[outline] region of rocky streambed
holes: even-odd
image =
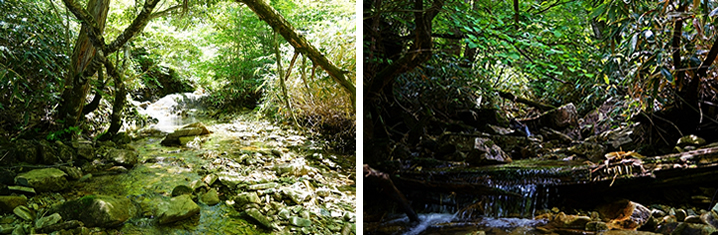
[[[212,134],[183,135],[178,146],[166,146],[161,144],[167,133],[149,127],[105,142],[77,141],[70,143],[43,141],[18,141],[12,146],[5,146],[0,154],[3,159],[0,165],[0,234],[234,234],[356,234],[354,156],[332,154],[322,149],[321,144],[304,136],[292,129],[276,126],[247,115],[221,123],[192,125],[207,129]]]

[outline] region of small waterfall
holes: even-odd
[[[168,95],[150,104],[138,102],[128,98],[129,102],[138,107],[138,112],[142,114],[147,115],[158,120],[158,122],[149,127],[164,132],[172,132],[176,129],[184,125],[198,121],[195,118],[188,114],[202,108],[199,101],[201,97],[205,96],[208,94],[197,92],[192,93],[181,93]]]

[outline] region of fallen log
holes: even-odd
[[[401,208],[407,215],[411,221],[419,221],[418,215],[414,211],[410,206],[407,199],[405,197],[396,187],[388,174],[378,171],[372,168],[365,164],[364,167],[364,176],[367,181],[368,185],[375,185],[380,187],[383,192],[393,200],[399,204]]]

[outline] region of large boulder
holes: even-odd
[[[68,182],[66,178],[64,178],[68,175],[64,172],[56,168],[48,168],[44,169],[38,169],[23,173],[15,177],[15,183],[18,185],[32,187],[38,192],[59,191],[63,190],[68,187]]]
[[[109,196],[97,195],[89,195],[75,200],[69,201],[61,205],[58,211],[60,215],[68,220],[80,220],[88,227],[114,227],[119,225],[131,218],[135,214],[137,213],[137,209],[128,198],[118,198]]]
[[[37,146],[39,153],[39,159],[38,159],[41,163],[48,164],[48,165],[57,163],[61,160],[57,154],[56,150],[53,148],[52,144],[45,140],[40,140],[42,141],[39,141]]]
[[[562,130],[570,126],[578,127],[578,113],[576,108],[573,103],[569,103],[560,107],[546,112],[547,113],[542,114],[539,121],[541,125],[558,130]]]
[[[185,126],[169,134],[162,140],[161,144],[167,146],[174,146],[181,145],[180,138],[185,137],[198,136],[212,133],[202,123],[198,122],[197,123],[193,123]]]
[[[72,142],[72,147],[76,149],[77,151],[77,155],[84,158],[88,160],[93,160],[95,157],[95,151],[93,145],[91,141],[81,140],[76,140]]]
[[[158,206],[158,210],[156,214],[158,215],[158,220],[159,224],[166,224],[188,218],[194,215],[199,214],[200,210],[198,205],[192,201],[191,196],[187,194],[171,198],[169,202],[165,202]]]

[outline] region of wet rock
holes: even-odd
[[[107,154],[106,158],[112,162],[119,165],[127,167],[132,167],[138,163],[138,159],[139,153],[135,151],[131,150],[123,149],[119,149],[111,148],[107,153]]]
[[[81,140],[76,140],[72,142],[72,147],[76,149],[77,151],[77,155],[88,160],[93,160],[95,157],[95,151],[93,145],[91,141]]]
[[[290,163],[278,164],[273,166],[273,170],[279,175],[290,175],[300,177],[308,174],[311,172],[317,172],[316,168],[307,165],[302,161],[294,161]]]
[[[130,218],[136,213],[136,209],[129,199],[125,198],[119,198],[101,195],[88,195],[76,200],[68,201],[61,205],[58,212],[62,217],[71,220],[79,220],[89,227],[112,227],[117,226],[128,220]]]
[[[268,229],[278,229],[276,225],[270,221],[270,219],[263,215],[258,209],[254,208],[251,208],[245,211],[248,216],[256,221],[261,225]]]
[[[191,199],[190,195],[181,195],[170,199],[169,203],[163,203],[159,208],[157,213],[158,219],[159,224],[165,224],[185,219],[197,214],[199,214],[200,210],[199,206],[195,203]]]
[[[651,216],[651,211],[643,205],[627,200],[621,200],[602,205],[598,207],[598,211],[605,220],[608,220],[607,224],[610,229],[635,230],[645,224]]]
[[[294,216],[289,219],[289,220],[292,225],[300,227],[307,227],[312,225],[310,224],[312,224],[310,220]]]
[[[282,189],[282,191],[283,195],[289,198],[294,202],[298,204],[301,204],[308,198],[309,194],[308,192],[304,192],[304,191],[286,187]]]
[[[201,201],[206,204],[211,206],[216,204],[220,202],[220,200],[218,196],[218,192],[213,188],[208,191],[201,196]]]
[[[601,221],[592,221],[587,223],[586,224],[586,230],[589,231],[604,231],[608,230],[608,225],[605,223]]]
[[[548,224],[551,226],[557,228],[565,228],[580,229],[584,229],[587,223],[591,221],[590,217],[586,216],[571,215],[567,215],[561,211],[560,213],[556,215],[554,219]]]
[[[703,223],[703,222],[700,217],[701,216],[694,215],[690,215],[692,216],[687,216],[684,221],[684,222],[689,223]]]
[[[211,186],[218,178],[219,177],[215,174],[211,174],[204,176],[202,180],[207,186]]]
[[[677,221],[681,222],[684,221],[687,215],[686,211],[682,209],[677,209],[676,211],[675,209],[675,214]]]
[[[185,126],[169,134],[162,140],[161,144],[167,146],[172,146],[181,145],[180,137],[195,136],[205,135],[211,133],[202,123],[198,122],[197,123],[193,123]]]
[[[673,226],[664,226],[667,228],[660,228],[656,232],[669,232],[670,234],[693,235],[709,235],[718,230],[710,226],[705,224],[685,223],[680,222]],[[669,234],[665,233],[663,234]]]
[[[63,190],[68,187],[68,182],[65,177],[67,174],[56,168],[48,168],[44,169],[38,169],[34,170],[24,173],[22,173],[15,177],[15,183],[22,186],[26,186],[34,188],[38,192],[59,191]]]
[[[35,228],[38,229],[45,228],[43,227],[54,225],[61,221],[62,219],[62,217],[57,213],[53,213],[53,214],[41,218],[36,221],[35,222]]]
[[[33,221],[35,218],[35,212],[32,210],[26,207],[26,206],[21,205],[16,207],[13,209],[13,213],[22,219],[28,221]]]
[[[22,186],[8,186],[8,189],[9,191],[28,196],[32,196],[36,195],[36,192],[34,188]]]
[[[234,199],[235,203],[236,206],[241,207],[247,204],[252,203],[259,203],[260,201],[259,197],[256,192],[245,192],[238,194]]]
[[[176,197],[182,195],[191,195],[193,192],[192,188],[189,187],[185,185],[179,185],[173,188],[172,193],[171,192],[172,197]]]
[[[77,180],[81,178],[82,176],[82,172],[80,168],[79,167],[61,166],[60,165],[59,169],[66,173],[70,179]]]
[[[15,208],[22,205],[22,206],[26,206],[27,204],[27,197],[23,196],[0,196],[0,214],[12,212]]]
[[[507,154],[497,145],[489,138],[478,137],[474,139],[474,148],[470,150],[466,157],[465,161],[472,165],[481,165],[503,163],[508,163],[512,162],[511,157]]]
[[[548,111],[542,114],[539,118],[539,123],[544,126],[558,130],[564,129],[570,126],[578,126],[578,114],[575,106],[571,103],[569,103],[553,110]]]
[[[700,146],[705,144],[706,140],[702,138],[695,135],[689,135],[681,137],[678,141],[676,145],[681,147],[692,146]]]
[[[578,155],[579,156],[583,156],[590,161],[595,162],[601,162],[605,160],[605,156],[606,148],[602,145],[596,143],[590,142],[581,142],[580,144],[572,146],[568,148],[569,153]]]

